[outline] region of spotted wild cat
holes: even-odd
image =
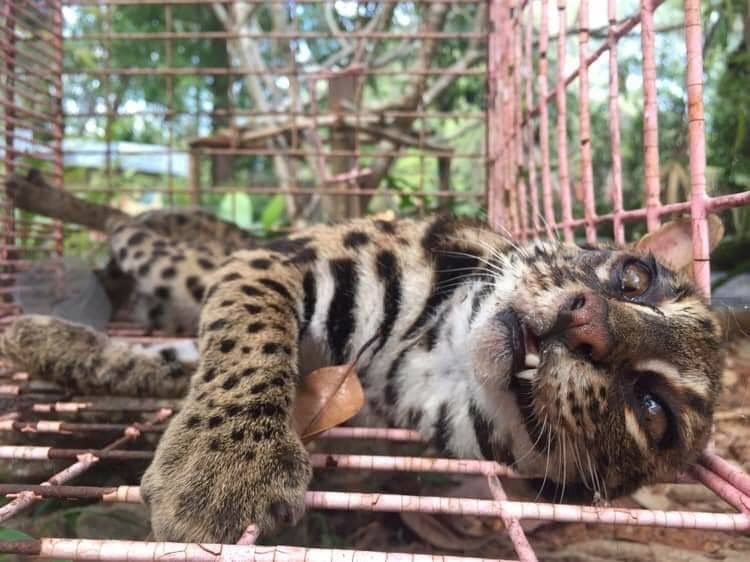
[[[164,213],[162,222],[126,221],[111,225],[112,268],[133,279],[137,298],[152,328],[199,334],[199,349],[166,345],[151,349],[125,346],[87,328],[51,318],[28,316],[15,321],[0,342],[0,352],[25,368],[81,392],[163,396],[188,395],[183,407],[171,422],[141,483],[157,539],[235,542],[248,524],[255,521],[264,532],[297,521],[303,513],[303,495],[313,475],[307,453],[289,424],[296,380],[321,365],[347,363],[359,354],[358,371],[368,397],[360,421],[416,428],[446,455],[492,459],[509,464],[538,484],[547,498],[621,495],[651,481],[672,476],[700,453],[709,436],[723,358],[720,324],[690,280],[680,272],[690,261],[689,229],[684,222],[671,224],[626,251],[539,241],[521,246],[481,226],[448,219],[384,221],[362,219],[334,226],[313,226],[284,239],[263,243],[240,234],[216,239],[207,231],[182,240],[195,216]]]

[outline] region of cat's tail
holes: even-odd
[[[25,177],[17,174],[10,177],[6,183],[6,189],[9,195],[13,197],[14,206],[30,212],[68,223],[77,224],[97,231],[106,232],[108,223],[118,220],[125,221],[130,219],[129,215],[117,209],[108,206],[90,202],[74,196],[62,189],[56,188],[48,184],[40,172],[32,168]]]
[[[192,341],[147,346],[130,344],[109,337],[88,327],[49,316],[27,315],[16,319],[0,337],[0,357],[7,359],[17,368],[28,372],[35,378],[55,383],[76,394],[139,397],[180,398],[187,394],[190,378],[195,370],[198,358],[197,348]]]

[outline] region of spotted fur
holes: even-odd
[[[181,360],[182,351],[144,350],[124,352],[118,343],[55,319],[21,318],[4,336],[0,352],[81,390],[160,395],[179,394],[185,387],[185,371],[193,371],[183,408],[167,428],[141,486],[151,510],[155,537],[164,540],[235,541],[251,521],[265,531],[296,521],[303,513],[303,497],[312,473],[307,455],[289,422],[297,380],[320,365],[355,361],[368,397],[360,421],[416,428],[444,454],[497,460],[511,465],[536,482],[542,494],[552,499],[627,493],[646,482],[670,477],[696,457],[708,439],[723,355],[720,326],[693,284],[646,253],[538,242],[522,247],[485,228],[444,218],[425,221],[357,221],[335,226],[314,226],[284,239],[261,243],[239,234],[234,244],[251,248],[237,251],[207,233],[202,240],[171,238],[172,231],[137,222],[115,225],[110,234],[113,258],[120,270],[131,276],[151,327],[178,333],[198,333],[200,358],[197,367]],[[648,431],[638,389],[646,384],[669,412],[669,434],[657,440]],[[635,260],[649,271],[653,281],[641,296],[626,299],[622,291],[622,269]],[[538,366],[524,367],[520,340],[531,337],[538,344]],[[185,365],[179,377],[173,365]]]

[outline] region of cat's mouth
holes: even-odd
[[[508,331],[508,341],[512,356],[510,376],[520,378],[530,382],[541,362],[540,358],[539,339],[527,325],[512,311],[507,311],[502,314],[501,318]]]
[[[538,429],[534,422],[534,387],[537,371],[541,363],[539,345],[539,340],[530,328],[512,311],[505,311],[498,316],[507,330],[507,343],[512,354],[512,358],[509,376],[509,388],[515,393],[517,405],[531,435],[535,435]]]

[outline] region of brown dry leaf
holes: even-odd
[[[352,364],[343,365],[320,368],[306,375],[298,387],[293,414],[294,427],[304,442],[311,440],[322,432],[348,421],[358,413],[364,404],[364,393]]]

